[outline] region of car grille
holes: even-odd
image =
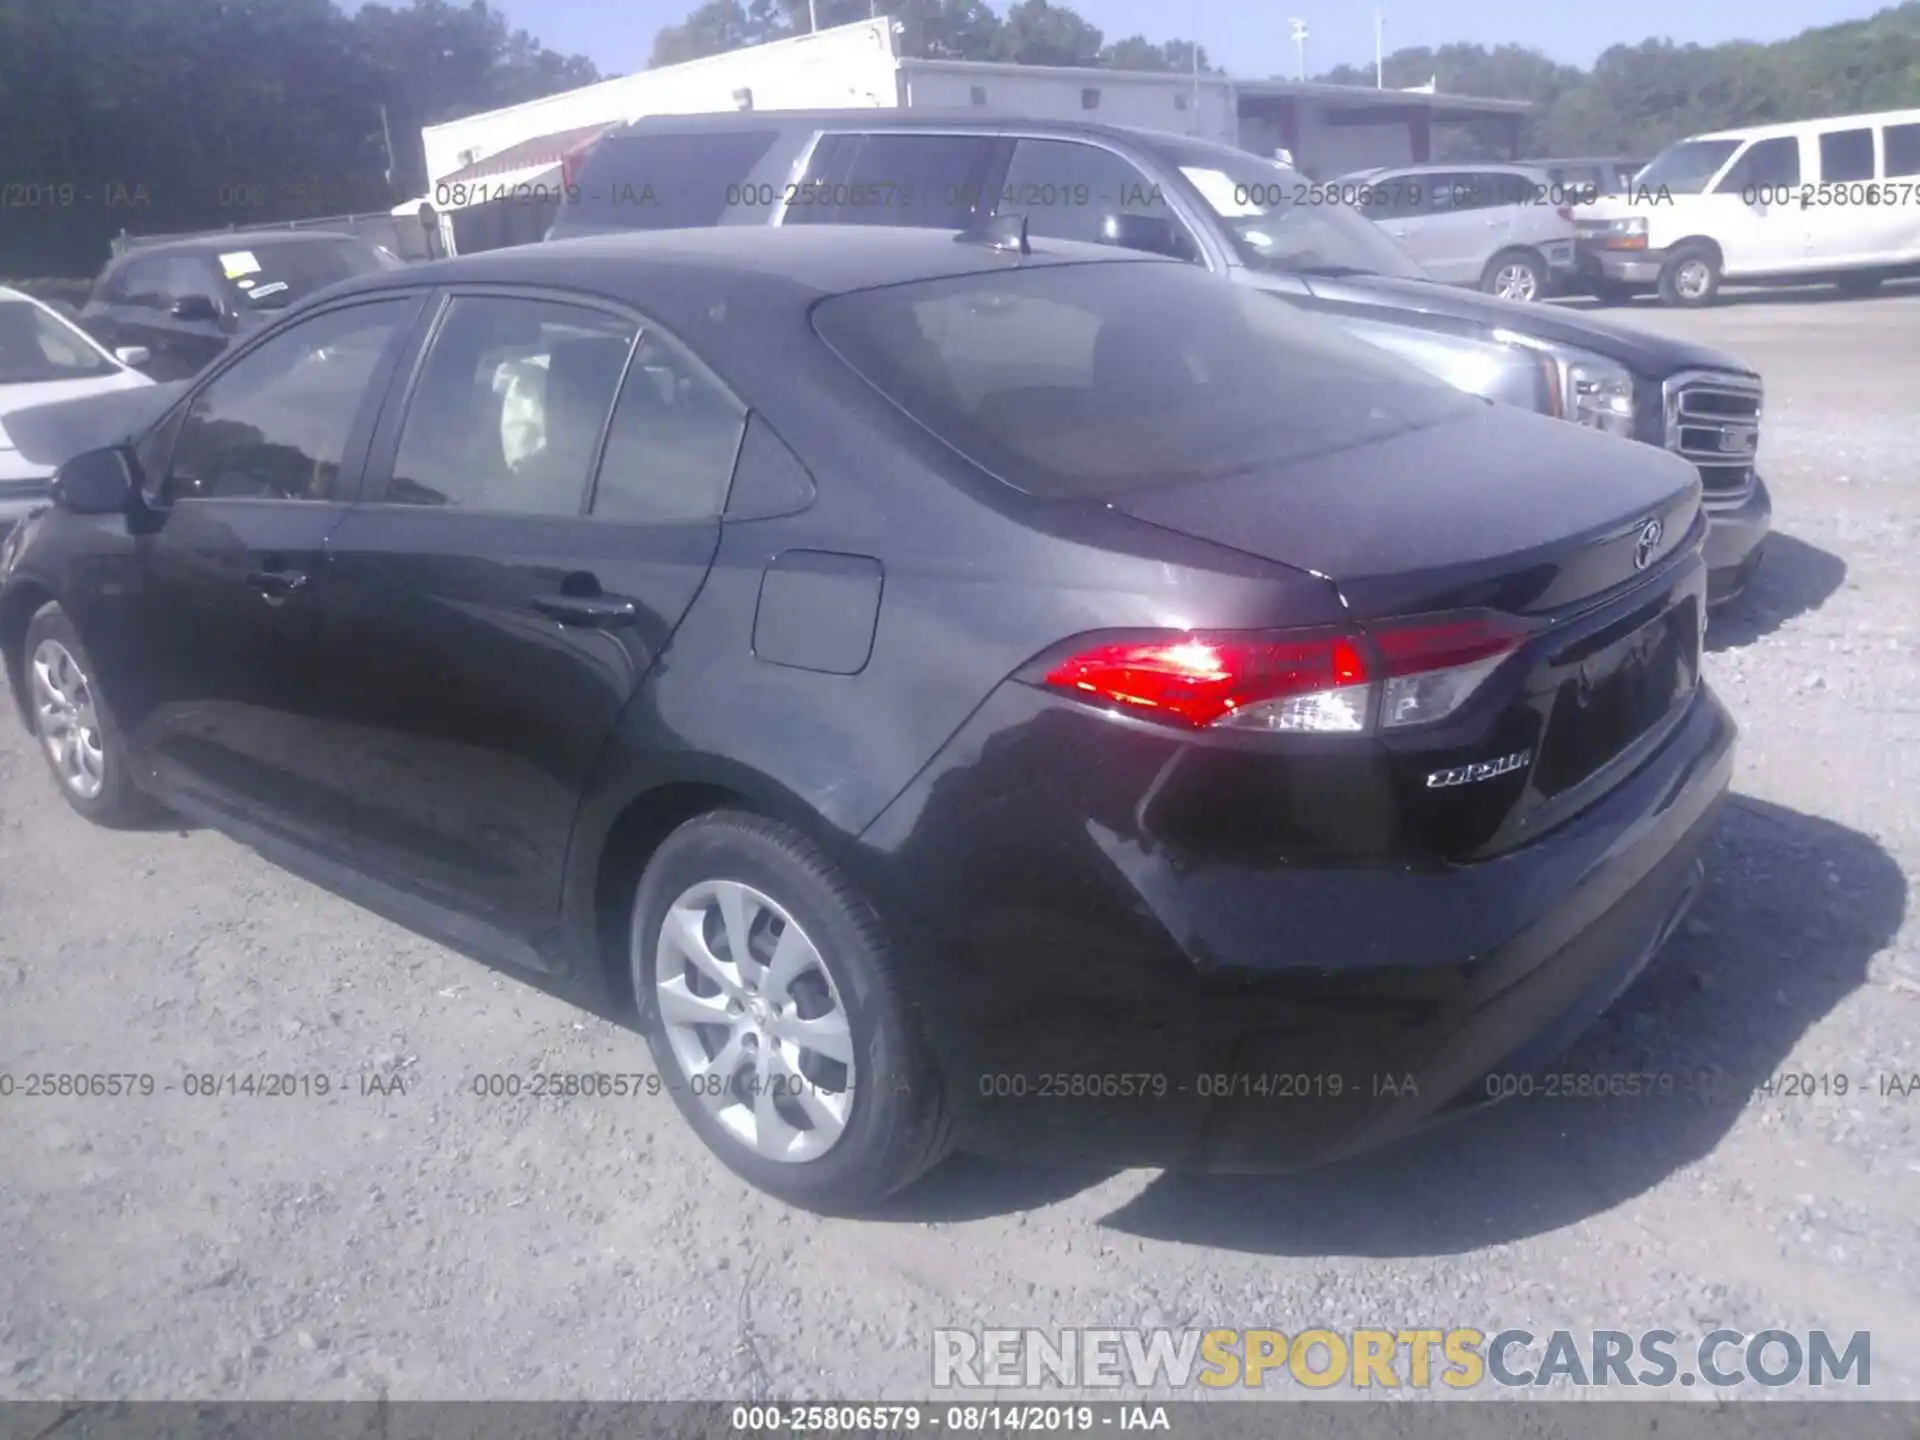
[[[1701,474],[1704,504],[1710,509],[1736,505],[1749,497],[1754,485],[1754,461],[1758,444],[1762,386],[1758,378],[1723,372],[1689,371],[1670,377],[1663,386],[1666,447],[1694,463]]]

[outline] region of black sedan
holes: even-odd
[[[0,554],[0,640],[13,693],[74,810],[116,824],[165,806],[489,962],[641,1018],[660,1087],[728,1166],[790,1202],[847,1211],[903,1186],[950,1148],[1212,1168],[1293,1167],[1384,1140],[1514,1085],[1608,1005],[1670,932],[1699,884],[1701,847],[1729,781],[1735,727],[1698,675],[1706,589],[1699,475],[1677,456],[1469,396],[1329,324],[1175,261],[1025,237],[828,226],[613,236],[498,252],[361,278],[316,298],[191,382],[116,402],[125,444],[76,455]],[[94,437],[109,423],[69,406],[39,428]],[[631,1076],[599,1076],[608,1097],[647,1091]]]

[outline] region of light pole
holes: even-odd
[[[1304,49],[1308,35],[1307,22],[1302,18],[1294,17],[1289,20],[1291,28],[1291,37],[1296,45],[1297,59],[1297,79],[1303,82],[1305,77]]]
[[[1384,40],[1384,10],[1376,7],[1375,21],[1376,89],[1384,89],[1383,68]]]

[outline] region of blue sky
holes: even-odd
[[[1488,44],[1517,43],[1584,67],[1609,45],[1659,37],[1706,44],[1731,39],[1766,41],[1786,38],[1806,28],[1869,15],[1882,6],[1869,0],[1718,0],[1609,0],[1604,6],[1560,0],[1531,5],[1515,0],[1403,0],[1385,5],[1386,49],[1464,41]],[[1297,14],[1309,23],[1308,72],[1342,62],[1370,65],[1373,54],[1373,8],[1363,0],[1260,0],[1083,0],[1075,8],[1114,39],[1137,32],[1156,40],[1195,33],[1215,63],[1238,75],[1292,74],[1296,60],[1286,19]],[[492,0],[516,26],[530,30],[552,49],[588,55],[603,71],[628,72],[645,67],[655,32],[695,8],[692,0]]]

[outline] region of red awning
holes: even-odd
[[[561,164],[589,147],[614,126],[611,122],[571,129],[522,141],[494,155],[477,161],[439,179],[435,186],[468,183],[537,167]]]

